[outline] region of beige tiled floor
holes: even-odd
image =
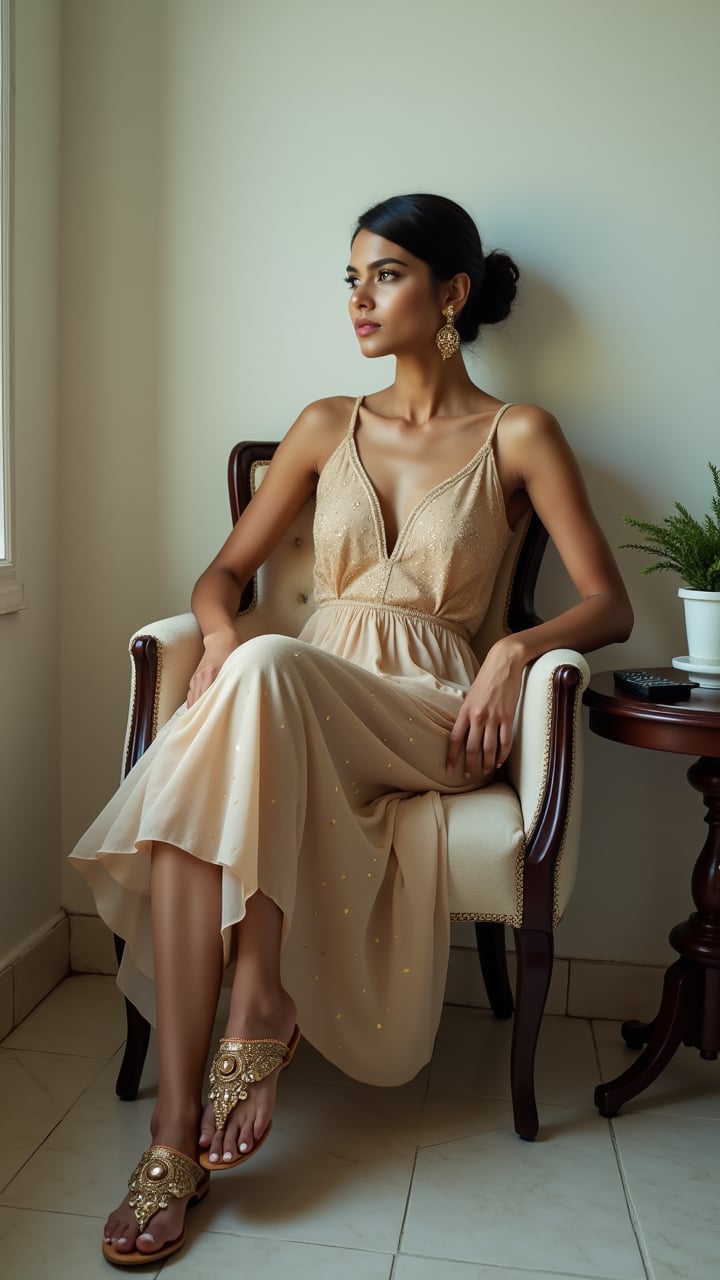
[[[702,1063],[691,1050],[682,1050],[658,1082],[611,1124],[599,1117],[591,1102],[598,1078],[611,1078],[630,1061],[614,1023],[546,1017],[536,1071],[542,1130],[535,1144],[522,1143],[512,1131],[508,1068],[510,1028],[477,1009],[446,1008],[431,1067],[403,1089],[378,1090],[350,1081],[303,1044],[283,1081],[272,1138],[245,1169],[213,1179],[210,1196],[189,1218],[188,1246],[177,1258],[141,1270],[143,1276],[261,1275],[267,1280],[466,1280],[671,1280],[704,1280],[718,1269],[720,1178],[720,1064]],[[122,1003],[110,978],[79,977],[66,980],[0,1046],[0,1254],[4,1275],[32,1280],[86,1280],[111,1274],[98,1249],[105,1211],[122,1197],[127,1175],[144,1143],[154,1095],[155,1059],[152,1044],[140,1099],[133,1105],[117,1101],[113,1089],[123,1036]]]

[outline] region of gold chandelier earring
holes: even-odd
[[[460,336],[454,324],[454,307],[450,305],[441,312],[446,319],[446,323],[436,333],[436,344],[444,361],[452,357],[458,350],[460,346]]]

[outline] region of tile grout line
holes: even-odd
[[[107,1058],[100,1058],[93,1054],[53,1049],[42,1049],[6,1044],[7,1037],[4,1041],[0,1041],[0,1053],[5,1052],[13,1054],[36,1054],[49,1056],[64,1057],[89,1061],[96,1061],[104,1067],[115,1056],[125,1043],[124,1039],[120,1040],[116,1047],[112,1050]]]
[[[0,1207],[15,1207],[3,1205],[1,1198],[14,1180],[41,1149],[59,1126],[63,1123],[75,1106],[85,1095],[117,1052],[117,1049],[106,1060],[92,1059],[85,1059],[98,1062],[98,1069],[67,1108],[57,1120],[47,1131],[42,1139],[14,1171],[9,1180],[0,1187]],[[32,1052],[16,1050],[15,1052]],[[83,1216],[96,1216],[94,1215],[79,1215]]]
[[[391,1275],[396,1270],[396,1261],[401,1252],[409,1207],[409,1205],[420,1148],[419,1143],[416,1143],[405,1202],[400,1228],[398,1235],[397,1247],[394,1252],[395,1254],[395,1259]],[[419,1123],[422,1127],[427,1100],[427,1093],[420,1111]]]
[[[521,1275],[529,1280],[537,1280],[538,1275],[545,1277],[552,1276],[552,1280],[618,1280],[617,1276],[613,1277],[595,1272],[573,1271],[574,1272],[556,1271],[551,1273],[544,1269],[540,1271],[522,1266],[495,1262],[474,1262],[467,1259],[455,1258],[446,1258],[435,1255],[406,1252],[402,1254],[402,1258],[416,1259],[438,1263],[450,1262],[456,1268],[474,1268],[481,1267],[498,1272],[498,1280],[502,1280],[502,1273],[509,1272],[514,1276]]]
[[[626,1206],[632,1230],[636,1239],[644,1271],[647,1280],[654,1280],[654,1274],[650,1258],[643,1238],[639,1220],[632,1199],[620,1152],[614,1125],[612,1119],[607,1119],[609,1134],[626,1202]],[[602,1065],[600,1059],[600,1050],[595,1031],[594,1020],[590,1018],[589,1023],[594,1048],[599,1081],[603,1081]]]
[[[0,1209],[19,1214],[34,1214],[41,1215],[46,1214],[63,1218],[77,1218],[83,1221],[94,1221],[102,1223],[104,1218],[100,1215],[85,1213],[81,1213],[76,1210],[45,1208],[38,1208],[34,1206],[20,1205],[8,1205],[0,1204]]]
[[[638,1215],[633,1202],[617,1139],[614,1123],[612,1119],[608,1119],[610,1137],[616,1160],[626,1202],[630,1223],[636,1239],[646,1277],[646,1280],[654,1280],[655,1275],[650,1257],[644,1239]]]
[[[208,1235],[218,1236],[237,1241],[241,1240],[257,1242],[289,1244],[298,1247],[318,1248],[329,1252],[334,1250],[361,1255],[386,1257],[392,1259],[395,1255],[391,1248],[375,1248],[369,1245],[359,1245],[348,1243],[309,1240],[302,1237],[289,1236],[270,1236],[253,1232],[234,1232],[226,1228],[221,1230],[207,1227],[203,1230],[197,1229],[195,1238],[200,1239]],[[596,1280],[593,1276],[589,1280]]]

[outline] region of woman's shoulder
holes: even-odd
[[[498,426],[498,450],[503,452],[508,460],[524,458],[526,461],[530,454],[539,453],[553,454],[559,450],[566,451],[568,444],[558,420],[552,412],[534,403],[510,402],[500,419]]]
[[[341,433],[348,429],[356,402],[356,398],[349,396],[335,396],[316,400],[305,406],[297,417],[292,429],[297,432],[318,434],[323,433],[334,434]]]
[[[501,421],[503,434],[507,437],[511,435],[520,441],[524,438],[525,441],[551,437],[562,432],[558,419],[548,410],[537,404],[528,402],[507,402],[508,406],[502,416]]]
[[[312,460],[313,469],[318,473],[348,431],[357,399],[350,396],[333,396],[313,401],[304,407],[293,424],[286,439]]]
[[[572,453],[558,420],[553,413],[537,404],[528,402],[510,402],[498,424],[496,442],[496,456],[504,484],[510,489],[514,485],[525,486],[531,477],[549,468],[554,469],[565,462]]]

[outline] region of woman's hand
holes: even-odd
[[[232,652],[239,647],[241,642],[233,627],[223,631],[209,634],[204,639],[205,652],[190,681],[187,699],[187,708],[191,707],[215,680],[223,664]]]
[[[474,682],[466,694],[460,711],[449,737],[446,765],[449,773],[454,769],[464,748],[464,773],[467,780],[480,773],[490,773],[505,763],[511,749],[514,717],[520,693],[524,660],[521,647],[513,637],[506,637],[495,644],[490,650]]]

